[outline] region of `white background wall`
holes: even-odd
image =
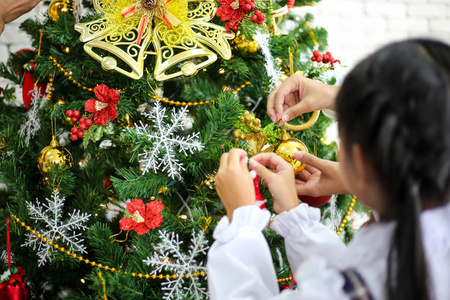
[[[352,66],[363,57],[385,43],[403,38],[419,36],[429,36],[438,38],[450,43],[450,0],[322,0],[318,5],[311,7],[298,8],[298,13],[311,12],[315,17],[314,24],[324,27],[329,33],[329,49],[335,58],[340,59],[344,65]],[[0,37],[0,61],[6,61],[9,53],[30,46],[29,37],[18,30],[19,24],[26,18],[39,16],[47,8],[40,4],[35,10],[6,26],[5,30]]]
[[[352,66],[361,59],[381,46],[392,41],[413,37],[433,37],[450,43],[450,0],[323,0],[315,6],[298,8],[298,13],[311,12],[315,17],[314,25],[325,27],[328,32],[329,51],[345,65]]]

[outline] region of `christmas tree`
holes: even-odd
[[[0,76],[12,82],[2,90],[0,101],[0,181],[5,187],[0,192],[2,271],[8,270],[8,259],[26,271],[25,279],[33,299],[208,299],[206,261],[207,249],[213,243],[212,232],[225,211],[215,191],[214,180],[221,154],[234,147],[245,148],[251,156],[261,151],[274,151],[288,158],[289,154],[279,150],[289,135],[300,140],[299,145],[320,158],[336,160],[336,144],[327,142],[324,135],[332,121],[322,113],[310,113],[293,120],[291,124],[308,124],[302,131],[287,131],[272,122],[265,113],[267,97],[272,89],[294,70],[301,70],[305,76],[331,84],[336,83],[331,71],[338,63],[327,50],[327,32],[322,28],[311,27],[312,15],[288,15],[293,6],[312,5],[315,1],[270,1],[158,0],[82,1],[52,0],[44,20],[28,19],[20,26],[32,39],[35,51],[27,50],[12,53],[8,62],[0,65]],[[364,211],[349,195],[340,195],[322,207],[324,221],[348,242],[353,231],[347,219],[351,210]],[[282,238],[267,228],[264,233],[269,241],[281,286],[289,285],[292,281]],[[22,86],[24,105],[14,106],[16,85]],[[270,193],[262,187],[267,209],[273,211]],[[11,218],[9,247],[5,237],[7,218]]]

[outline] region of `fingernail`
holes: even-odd
[[[258,162],[252,159],[250,159],[249,162],[250,167],[253,169],[258,165]]]
[[[303,157],[303,152],[299,151],[294,153],[294,157],[298,160],[301,160]]]
[[[246,155],[243,159],[245,164],[247,164],[249,159],[248,158]]]
[[[283,123],[287,122],[289,119],[289,115],[288,114],[284,114],[282,118]]]

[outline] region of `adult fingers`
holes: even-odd
[[[307,181],[311,175],[311,171],[310,173],[306,168],[301,171],[301,172],[297,174],[297,178],[298,178],[303,181]]]
[[[305,99],[301,99],[298,103],[291,107],[285,110],[282,117],[282,122],[284,123],[289,121],[302,114],[313,111],[309,104]]]
[[[296,189],[297,195],[303,195],[314,196],[313,193],[313,192],[309,184],[305,182],[300,181],[296,181]]]
[[[273,106],[274,108],[277,121],[281,120],[283,118],[284,112],[283,106],[285,102],[287,96],[291,93],[296,92],[298,91],[299,83],[299,78],[296,76],[292,76],[288,78],[278,87],[278,88],[274,95]]]
[[[295,153],[294,152],[294,157],[299,161],[305,164],[313,167],[321,171],[325,169],[326,167],[326,163],[330,161],[321,159],[313,155],[306,152],[300,151]]]
[[[277,119],[277,118],[274,105],[275,97],[276,92],[278,91],[278,87],[277,87],[270,93],[267,99],[267,113],[268,115],[274,123],[278,123],[279,119]]]

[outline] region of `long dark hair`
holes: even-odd
[[[414,39],[391,44],[379,50],[360,63],[346,78],[336,100],[336,107],[340,131],[343,135],[344,148],[349,149],[356,143],[361,147],[366,159],[370,162],[377,178],[387,198],[388,213],[382,216],[382,220],[397,220],[388,259],[387,294],[389,299],[430,299],[426,264],[421,236],[420,215],[423,208],[440,206],[448,201],[450,184],[450,46],[437,41],[421,39]]]

